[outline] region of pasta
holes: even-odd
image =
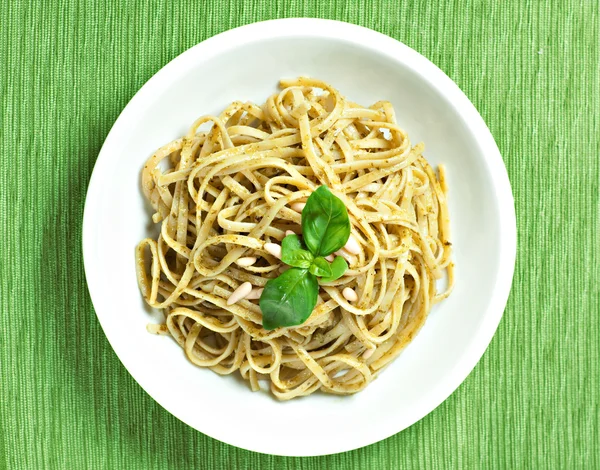
[[[218,116],[204,116],[195,121],[186,135],[157,150],[148,160],[142,172],[143,192],[155,210],[152,221],[161,224],[158,239],[146,238],[137,246],[136,263],[139,286],[147,304],[164,312],[165,324],[148,326],[151,332],[172,335],[192,363],[223,375],[238,371],[256,392],[266,382],[275,398],[285,400],[319,391],[345,395],[361,391],[387,365],[398,356],[422,326],[432,306],[450,294],[454,281],[444,167],[440,166],[437,175],[422,155],[423,144],[412,146],[406,133],[398,126],[392,105],[384,100],[365,108],[348,100],[326,82],[304,77],[279,82],[283,90],[268,98],[263,106],[235,101]],[[349,268],[340,279],[319,285],[317,305],[305,323],[292,327],[264,330],[258,298],[266,283],[287,268],[278,257],[277,248],[287,233],[301,234],[301,206],[318,186],[327,186],[346,206],[353,235],[339,255],[345,257]],[[447,274],[447,287],[438,293],[436,282]]]

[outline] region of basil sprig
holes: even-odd
[[[342,248],[346,243],[350,235],[350,222],[346,208],[342,201],[331,193],[326,186],[320,186],[309,197],[302,212],[302,241],[298,235],[287,235],[282,242],[282,261],[292,267],[276,278],[268,281],[260,298],[259,303],[263,316],[263,327],[268,330],[280,327],[294,326],[304,323],[311,314],[317,302],[319,288],[317,277],[321,278],[321,282],[331,282],[341,277],[348,268],[346,260],[338,255],[331,263],[324,258]]]

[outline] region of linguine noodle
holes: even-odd
[[[149,325],[150,332],[171,334],[192,363],[220,374],[239,372],[255,391],[265,379],[272,393],[282,401],[321,390],[333,394],[350,394],[360,391],[405,348],[423,324],[433,304],[447,297],[454,286],[444,168],[440,167],[437,175],[422,155],[423,144],[412,146],[406,133],[398,126],[392,104],[382,100],[367,108],[349,101],[330,85],[315,79],[302,77],[294,80],[281,80],[282,91],[271,96],[263,106],[235,101],[218,116],[199,117],[185,136],[162,147],[147,161],[142,174],[143,192],[154,208],[153,222],[162,224],[158,239],[142,239],[136,251],[138,282],[147,304],[164,312],[165,325]],[[340,279],[320,285],[317,306],[304,325],[265,331],[257,298],[244,298],[228,306],[227,299],[242,283],[250,282],[256,291],[287,268],[264,244],[280,242],[290,230],[301,236],[301,214],[291,206],[306,201],[313,190],[324,184],[346,205],[358,251],[339,251],[350,267]],[[435,282],[447,273],[447,289],[438,293]],[[343,292],[346,287],[355,291],[357,299],[349,302]],[[248,257],[257,259],[248,266]]]

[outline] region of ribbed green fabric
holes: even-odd
[[[0,8],[0,212],[2,232],[0,239],[0,467],[11,469],[310,469],[516,469],[600,469],[600,235],[600,41],[599,2],[591,0],[385,1],[318,0],[302,1],[96,1],[5,1]],[[84,279],[81,248],[81,224],[87,183],[104,138],[127,101],[156,71],[181,52],[216,33],[254,21],[293,16],[333,18],[363,25],[401,40],[433,61],[463,89],[487,122],[502,152],[513,185],[518,221],[518,259],[512,293],[502,323],[485,356],[463,385],[441,406],[414,426],[380,443],[348,453],[318,458],[283,458],[247,452],[219,442],[188,427],[162,409],[134,382],[112,351],[93,312]]]

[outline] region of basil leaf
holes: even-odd
[[[319,277],[331,277],[333,273],[332,272],[329,262],[322,257],[317,257],[319,258],[315,258],[309,268],[309,272]]]
[[[322,277],[321,282],[330,282],[339,279],[345,272],[348,268],[348,265],[346,261],[343,257],[337,256],[334,260],[330,265],[332,273],[331,277]]]
[[[310,195],[302,212],[302,229],[304,242],[310,251],[316,256],[326,256],[342,248],[346,243],[350,235],[350,222],[346,208],[342,201],[331,193],[327,186],[320,186]]]
[[[268,281],[259,300],[259,305],[263,315],[263,329],[270,330],[280,327],[294,326],[304,323],[311,314],[317,302],[319,286],[316,277],[307,270],[294,267],[286,271],[276,278]]]
[[[292,235],[288,235],[283,239],[282,244],[282,252],[285,252],[287,250],[293,251],[302,249],[303,247],[299,236],[294,234]]]
[[[286,264],[290,266],[302,268],[309,268],[313,261],[314,257],[310,252],[302,248],[302,245],[300,239],[297,235],[287,235],[282,242],[282,261]]]

